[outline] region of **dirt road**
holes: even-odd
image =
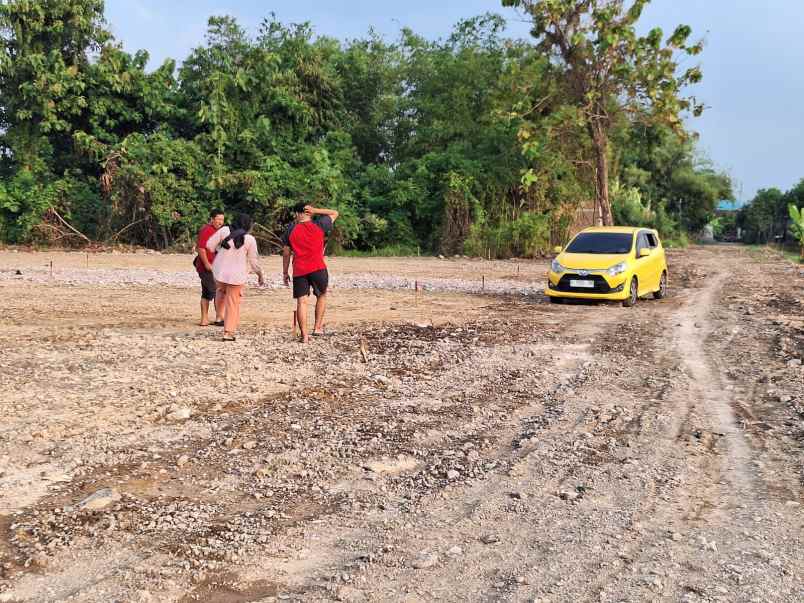
[[[246,298],[244,334],[234,346],[223,346],[211,330],[192,327],[196,294],[179,273],[186,259],[99,255],[88,268],[79,255],[63,255],[52,278],[44,254],[0,254],[5,267],[22,271],[0,273],[4,302],[0,381],[5,419],[0,430],[0,601],[586,601],[804,601],[804,455],[804,273],[774,257],[735,247],[709,247],[671,254],[671,296],[663,301],[644,300],[631,310],[612,305],[549,305],[539,293],[546,264],[457,260],[337,260],[345,286],[335,289],[330,335],[305,348],[291,340],[285,290],[254,291]],[[423,279],[429,288],[417,299],[411,289],[365,290],[385,278]],[[476,292],[479,272],[495,288]]]

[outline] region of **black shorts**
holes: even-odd
[[[326,293],[328,285],[328,269],[324,269],[298,277],[293,276],[293,298],[309,296],[311,286],[315,296],[318,297]]]
[[[214,301],[217,287],[212,271],[206,271],[199,274],[201,282],[201,298],[210,301]]]

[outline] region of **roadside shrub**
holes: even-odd
[[[483,256],[490,252],[493,257],[537,257],[548,252],[550,245],[550,215],[533,212],[524,212],[517,218],[513,220],[503,220],[495,225],[489,226],[483,221],[477,220],[470,228],[469,235],[464,244],[464,253],[468,255]]]
[[[664,241],[674,241],[681,246],[687,246],[687,235],[675,220],[671,217],[663,202],[656,203],[654,209],[651,203],[644,200],[639,189],[632,187],[621,187],[615,183],[612,187],[612,210],[615,224],[619,225],[651,228],[657,230]]]
[[[332,254],[346,257],[408,257],[420,255],[421,251],[419,247],[401,244],[396,244],[378,248],[373,248],[369,250],[362,250],[354,249],[342,250]]]
[[[0,181],[0,240],[7,241],[11,243],[21,243],[28,240],[34,227],[41,223],[44,214],[53,204],[56,198],[56,192],[53,186],[43,178],[26,169],[21,169],[8,181],[4,182]]]

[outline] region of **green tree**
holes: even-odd
[[[789,215],[791,220],[791,224],[790,228],[792,233],[799,243],[800,249],[800,257],[804,262],[804,211],[791,202],[788,206]]]
[[[701,70],[695,66],[679,74],[679,55],[696,55],[702,50],[701,44],[687,44],[691,31],[688,26],[679,26],[664,42],[662,29],[655,28],[645,36],[638,36],[635,28],[649,0],[502,0],[502,5],[522,8],[532,21],[532,33],[540,50],[554,59],[561,72],[562,91],[567,104],[576,110],[575,114],[588,133],[599,222],[613,224],[609,192],[611,135],[619,120],[662,122],[681,129],[680,114],[687,109],[698,115],[703,108],[692,99],[681,98],[683,87],[701,80]]]
[[[777,188],[761,189],[748,205],[742,208],[738,216],[738,224],[744,231],[744,240],[749,243],[767,243],[773,240],[776,234],[781,235],[783,228],[777,225],[778,216],[781,210],[786,210],[787,205],[783,192]]]
[[[50,133],[69,132],[73,119],[84,111],[87,103],[85,92],[87,84],[86,74],[90,52],[99,50],[110,38],[103,20],[104,0],[9,0],[0,5],[0,129],[3,133],[0,144],[5,150],[3,156],[9,158],[17,167],[41,173],[45,166],[41,162],[54,151],[47,137]]]
[[[147,52],[126,53],[105,30],[101,0],[8,0],[0,3],[0,239],[21,241],[42,235],[59,242],[74,226],[89,237],[162,247],[186,243],[212,205],[255,214],[258,236],[275,243],[289,206],[301,200],[336,206],[341,214],[334,238],[335,247],[397,247],[502,255],[535,255],[566,234],[581,202],[595,195],[597,108],[606,108],[606,159],[619,216],[692,229],[707,217],[724,182],[715,170],[695,158],[693,144],[668,127],[666,136],[653,126],[637,134],[637,123],[671,119],[686,103],[672,95],[684,77],[672,81],[661,70],[687,49],[685,29],[662,47],[655,32],[644,39],[632,35],[640,5],[619,13],[622,3],[588,0],[570,40],[578,50],[573,63],[548,52],[552,24],[545,22],[541,46],[504,38],[505,21],[492,13],[461,21],[445,39],[428,40],[407,29],[391,43],[370,32],[364,39],[341,41],[315,34],[311,24],[284,25],[271,15],[252,37],[231,16],[212,17],[204,40],[178,68],[169,60],[149,74]],[[584,103],[572,96],[575,73],[594,74],[605,51],[612,53],[612,82],[594,82]],[[647,65],[657,87],[635,85],[633,94],[617,93]],[[570,4],[553,0],[543,3],[557,9]],[[593,37],[601,31],[614,37],[606,42]]]

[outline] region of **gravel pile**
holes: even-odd
[[[198,276],[193,272],[172,272],[144,269],[89,269],[54,270],[52,274],[46,269],[24,270],[21,275],[11,271],[0,272],[0,282],[14,280],[42,284],[62,284],[74,286],[92,285],[102,287],[149,286],[166,286],[184,288],[198,288]],[[525,284],[511,280],[429,278],[418,281],[419,287],[431,292],[451,292],[473,294],[481,293],[530,296],[541,294],[543,287],[541,283]],[[336,273],[330,276],[332,288],[355,289],[377,289],[388,290],[413,289],[417,281],[411,279],[372,273],[341,275]],[[284,287],[280,274],[267,274],[265,289],[278,289]],[[256,286],[256,278],[252,276],[252,285]]]

